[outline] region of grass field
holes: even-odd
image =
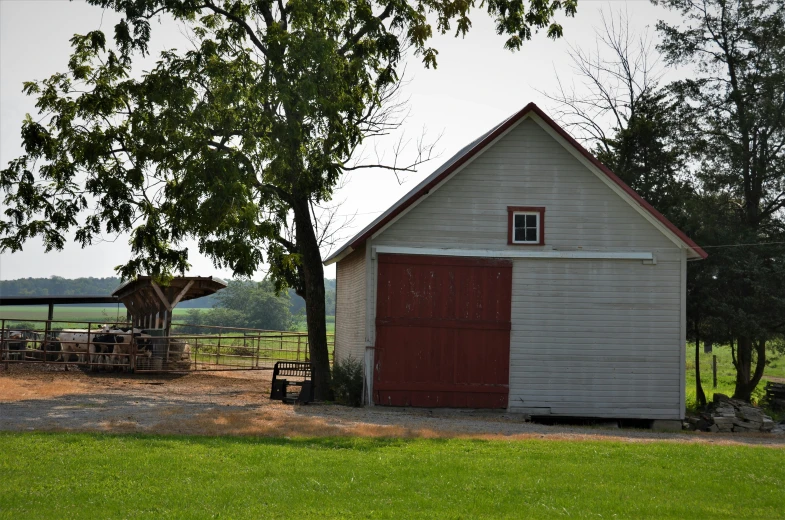
[[[71,323],[80,322],[107,322],[124,321],[126,316],[126,308],[122,305],[94,306],[96,307],[72,305],[56,305],[54,309],[54,320],[66,320]],[[0,310],[0,318],[21,322],[28,320],[46,320],[48,311],[47,306],[2,306]],[[175,321],[184,319],[190,308],[175,308],[174,313]],[[335,316],[326,316],[327,332],[332,334],[335,330]],[[305,321],[296,323],[295,330],[304,332],[307,328]]]
[[[335,316],[329,315],[326,318],[326,323],[327,333],[335,333]],[[296,324],[295,329],[297,331],[303,332],[307,331],[307,325],[305,321],[301,321]]]
[[[714,393],[718,392],[729,396],[733,395],[735,384],[735,370],[733,366],[730,346],[715,346],[712,353],[705,354],[701,346],[700,365],[702,387],[708,400],[711,401]],[[771,350],[767,352],[768,363],[765,369],[763,378],[752,398],[757,400],[763,397],[765,384],[769,377],[785,379],[785,356]],[[694,410],[696,406],[695,351],[694,344],[688,344],[686,359],[686,404],[688,409]],[[712,360],[712,355],[717,355],[717,388],[713,389]]]
[[[122,304],[118,305],[97,306],[54,305],[54,320],[63,320],[71,322],[104,322],[125,321],[126,315],[126,308]],[[2,306],[0,310],[0,317],[9,320],[47,320],[48,306]],[[183,318],[190,309],[177,307],[174,311],[175,319]]]
[[[5,434],[0,434],[0,518],[468,518],[713,518],[785,519],[785,449],[700,444],[540,441],[398,440],[358,438],[310,439],[113,436],[78,434]]]

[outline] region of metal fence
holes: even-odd
[[[131,329],[128,323],[100,324],[89,322],[75,322],[53,320],[24,320],[35,327],[26,329],[14,328],[12,321],[0,319],[0,360],[7,366],[12,363],[36,363],[50,365],[78,365],[94,371],[170,372],[271,369],[276,361],[309,361],[309,345],[307,333],[299,332],[261,330],[231,327],[213,327],[173,324],[173,333],[165,337],[162,330],[151,330],[144,333]],[[332,363],[334,347],[334,334],[328,334],[328,353]],[[189,330],[178,334],[177,330]]]

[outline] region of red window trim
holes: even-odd
[[[545,207],[521,207],[507,206],[508,216],[508,245],[523,246],[541,246],[545,244],[544,235],[544,219]],[[513,225],[513,215],[517,212],[539,213],[539,231],[538,235],[539,241],[535,243],[522,243],[513,241],[514,232]]]

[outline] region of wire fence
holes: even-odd
[[[84,322],[74,325],[74,321],[42,320],[27,320],[26,329],[16,328],[11,320],[0,319],[0,360],[7,366],[12,363],[36,363],[50,365],[77,365],[93,371],[172,372],[269,369],[278,361],[310,361],[307,332],[260,330],[234,327],[188,326],[189,333],[177,333],[187,326],[174,323],[168,336],[163,329],[140,330],[131,328],[129,323],[102,323]],[[334,334],[327,334],[329,360],[332,364],[334,349]]]

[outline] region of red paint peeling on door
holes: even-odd
[[[378,272],[374,385],[375,404],[398,406],[485,408],[507,408],[509,388],[509,359],[511,318],[512,263],[507,260],[384,254],[378,257]]]

